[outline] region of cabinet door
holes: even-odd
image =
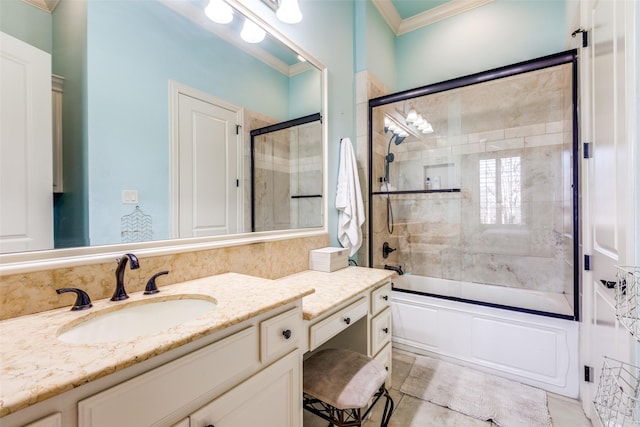
[[[190,420],[190,427],[203,427],[207,426],[224,427],[244,427],[249,426],[272,427],[302,427],[302,396],[301,374],[302,364],[300,352],[296,350],[191,415]]]

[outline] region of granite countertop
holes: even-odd
[[[128,301],[112,302],[107,299],[95,301],[92,309],[84,311],[70,311],[68,307],[16,318],[0,322],[0,417],[4,416],[79,386],[176,348],[313,293],[313,280],[295,281],[276,281],[233,273],[228,273],[161,287],[158,294],[146,296],[139,292],[130,294]],[[95,316],[100,310],[137,301],[150,301],[158,299],[172,299],[191,295],[197,295],[214,299],[217,304],[216,309],[193,320],[163,331],[124,341],[95,344],[70,344],[59,341],[56,337],[65,325],[78,322],[79,318]]]
[[[305,320],[312,320],[368,289],[376,287],[393,277],[396,273],[392,271],[362,267],[348,267],[330,273],[310,270],[288,276],[277,280],[277,283],[289,285],[310,286],[315,288],[315,292],[303,298],[303,315]]]

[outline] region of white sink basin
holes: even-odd
[[[149,302],[130,303],[122,308],[109,311],[78,324],[59,334],[57,338],[63,342],[77,344],[88,344],[127,340],[141,336],[155,333],[194,319],[215,309],[216,303],[211,300],[190,297],[182,299],[160,300]]]

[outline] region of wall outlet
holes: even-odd
[[[138,191],[136,190],[123,190],[122,193],[122,203],[125,204],[137,204],[139,199],[138,198]]]

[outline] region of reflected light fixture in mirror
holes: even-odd
[[[230,23],[233,19],[233,12],[231,7],[226,3],[222,0],[211,0],[207,6],[204,10],[206,16],[214,22],[221,24],[225,24]]]
[[[245,19],[245,23],[241,32],[241,36],[243,40],[249,43],[258,43],[265,39],[266,32],[256,24],[249,19]]]
[[[302,19],[302,15],[299,7],[298,0],[261,0],[266,4],[273,9],[276,13],[277,18],[282,22],[290,24],[294,24],[299,23]]]
[[[425,134],[431,133],[434,131],[432,125],[425,119],[419,113],[418,115],[417,111],[412,107],[407,115],[406,120],[407,124],[412,125],[416,128],[422,133]]]
[[[279,20],[285,23],[292,24],[299,23],[302,19],[302,15],[299,8],[298,1],[296,0],[281,0],[278,8],[276,12],[276,15]]]

